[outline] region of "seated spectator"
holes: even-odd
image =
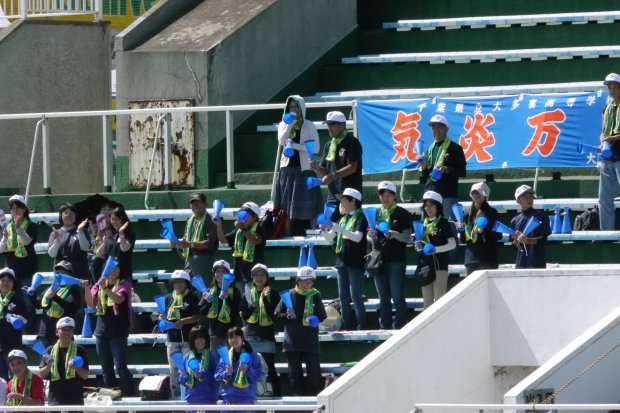
[[[42,379],[38,375],[34,374],[28,369],[27,362],[27,355],[21,350],[16,349],[9,352],[8,356],[12,377],[8,384],[8,390],[6,406],[41,406],[45,404],[44,384]]]
[[[184,357],[184,364],[186,368],[186,372],[179,372],[179,383],[185,387],[185,399],[188,405],[213,405],[217,404],[219,392],[219,385],[215,379],[215,374],[220,360],[217,351],[209,351],[210,344],[208,331],[204,326],[196,325],[190,330],[188,342],[190,350]],[[198,360],[200,364],[198,369],[191,368],[191,360]]]
[[[14,271],[9,268],[0,269],[0,377],[8,381],[9,375],[9,370],[8,353],[13,349],[19,349],[23,347],[22,340],[23,328],[16,329],[8,319],[9,315],[19,317],[23,324],[28,323],[28,312],[25,300],[18,290]]]
[[[48,348],[48,355],[43,356],[40,365],[40,374],[43,379],[50,378],[47,405],[84,405],[84,386],[89,374],[89,365],[86,350],[74,342],[75,321],[70,317],[63,317],[57,321],[56,330],[59,339],[56,344]]]
[[[54,259],[54,264],[64,261],[71,263],[75,276],[82,279],[88,279],[89,275],[87,254],[91,246],[90,234],[88,230],[89,221],[85,218],[76,228],[77,210],[72,204],[66,204],[60,207],[59,218],[62,227],[51,232],[48,242],[48,255]]]

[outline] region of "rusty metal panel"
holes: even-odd
[[[147,184],[149,169],[157,127],[157,120],[167,112],[163,111],[157,114],[138,114],[130,115],[129,136],[129,184],[132,189],[145,189]],[[172,185],[179,187],[195,187],[194,156],[194,112],[185,113],[175,113],[171,115]],[[165,123],[161,125],[160,140],[156,151],[151,178],[151,188],[161,188],[164,184],[164,148],[163,144],[166,131]],[[193,106],[193,100],[187,99],[183,100],[155,100],[129,101],[129,109],[188,107]]]

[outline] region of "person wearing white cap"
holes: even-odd
[[[257,204],[253,202],[245,202],[241,208],[234,223],[234,228],[230,233],[225,233],[223,227],[222,220],[218,220],[217,225],[217,231],[219,242],[228,244],[233,251],[232,255],[234,259],[234,271],[235,279],[241,291],[244,290],[242,283],[246,284],[251,283],[251,270],[256,263],[264,263],[264,254],[266,243],[266,235],[259,219],[261,212]],[[245,215],[244,219],[240,218]]]
[[[213,267],[213,277],[209,291],[205,292],[200,303],[200,314],[205,317],[209,328],[210,344],[210,350],[215,351],[223,345],[227,345],[227,333],[230,328],[241,324],[239,312],[241,300],[241,292],[232,282],[226,291],[222,291],[224,274],[230,274],[231,271],[229,263],[224,260],[219,260],[214,262]]]
[[[170,387],[172,396],[176,398],[181,396],[181,391],[178,379],[178,368],[175,362],[169,357],[173,352],[180,352],[185,355],[189,350],[189,334],[191,329],[199,320],[199,298],[191,287],[191,279],[189,274],[183,270],[176,270],[172,273],[171,280],[173,288],[173,292],[165,296],[165,303],[167,310],[166,314],[159,314],[158,318],[161,320],[167,320],[175,323],[175,327],[167,330],[166,347],[170,371]]]
[[[397,204],[396,199],[397,188],[392,182],[384,181],[378,184],[378,191],[381,207],[377,210],[376,223],[386,222],[388,227],[387,232],[379,231],[375,228],[368,228],[367,241],[373,243],[373,248],[382,252],[383,266],[379,272],[373,275],[375,285],[380,301],[379,308],[381,329],[392,329],[392,300],[394,301],[395,313],[395,328],[399,329],[407,323],[407,307],[405,293],[404,282],[406,267],[406,247],[411,238],[411,214],[405,209]]]
[[[320,362],[319,328],[311,325],[312,318],[316,318],[320,321],[326,320],[327,316],[320,293],[314,286],[316,279],[315,270],[308,266],[302,266],[297,270],[296,283],[295,287],[289,291],[292,303],[292,309],[287,308],[286,304],[281,299],[275,311],[275,315],[279,318],[284,320],[284,333],[283,350],[287,358],[291,388],[294,394],[298,396],[315,396],[323,389]],[[302,365],[305,361],[307,380],[304,387],[304,377]]]
[[[22,347],[22,340],[23,328],[16,329],[8,318],[9,315],[19,318],[24,325],[28,322],[28,313],[27,306],[22,294],[18,290],[14,271],[7,267],[0,270],[0,376],[8,381],[9,375],[8,353],[13,349]]]
[[[268,376],[273,388],[273,396],[278,398],[282,395],[280,379],[277,373],[275,365],[275,357],[276,349],[274,315],[276,307],[280,299],[278,292],[270,286],[268,266],[258,263],[252,269],[252,285],[246,285],[245,294],[241,301],[241,306],[240,310],[243,321],[244,319],[245,338],[251,345],[254,350],[262,355],[268,367]]]
[[[528,185],[520,185],[515,192],[515,198],[517,202],[521,207],[521,212],[511,220],[511,227],[517,232],[513,236],[513,244],[517,249],[516,263],[515,268],[546,268],[545,246],[547,238],[551,233],[549,218],[546,213],[533,209],[535,191]],[[538,220],[540,223],[532,232],[527,235],[523,233],[531,219]]]
[[[344,114],[338,111],[332,111],[327,114],[326,122],[331,139],[324,147],[322,159],[320,163],[310,162],[310,166],[322,180],[323,184],[328,186],[328,191],[327,202],[334,204],[339,202],[345,188],[352,188],[362,192],[362,147],[358,139],[346,130],[346,118]]]
[[[7,406],[41,406],[45,404],[44,383],[40,376],[33,374],[27,365],[27,356],[25,352],[19,349],[14,349],[8,353],[8,360],[10,364],[11,371],[13,376],[8,383]]]
[[[333,223],[330,227],[320,226],[325,230],[324,235],[326,239],[336,239],[335,243],[336,261],[335,266],[338,272],[338,288],[344,329],[353,329],[364,330],[366,325],[366,313],[362,293],[365,267],[365,256],[367,252],[367,243],[365,235],[368,229],[368,223],[362,208],[362,194],[354,188],[345,188],[339,207],[339,211],[342,217],[338,223]],[[353,313],[350,306],[351,301],[353,302],[357,324],[353,324]]]
[[[602,130],[600,137],[601,145],[608,144],[611,151],[611,157],[604,159],[601,158],[598,165],[600,170],[600,175],[598,197],[600,220],[600,229],[612,231],[615,230],[615,210],[614,201],[615,191],[620,181],[620,110],[618,110],[620,103],[620,75],[611,72],[605,79],[604,84],[607,88],[609,95],[609,101],[603,113]]]
[[[59,339],[55,345],[48,347],[48,354],[42,357],[40,365],[40,374],[43,379],[50,378],[47,405],[84,405],[83,388],[89,374],[89,364],[86,350],[74,342],[75,322],[71,317],[63,317],[56,323],[56,333]]]
[[[304,99],[298,95],[292,95],[287,98],[283,119],[278,126],[278,141],[283,150],[280,160],[280,167],[275,184],[274,212],[284,208],[286,235],[292,235],[293,221],[310,221],[311,228],[316,226],[315,218],[323,207],[322,195],[320,187],[307,188],[307,179],[317,177],[315,172],[310,166],[309,161],[320,149],[320,145],[318,132],[313,122],[306,119],[306,107]],[[308,154],[308,146],[312,150],[312,154]],[[286,150],[287,146],[291,151]]]
[[[447,291],[448,271],[448,252],[456,248],[456,239],[449,222],[444,215],[441,195],[433,191],[426,191],[423,196],[423,216],[424,232],[422,236],[422,241],[415,241],[415,248],[419,253],[418,269],[428,264],[435,268],[435,277],[434,281],[421,287],[423,296],[424,308],[427,308],[444,295]],[[429,249],[428,245],[432,245],[429,251],[423,251],[423,247]]]
[[[468,275],[477,270],[486,269],[497,269],[498,265],[497,252],[498,242],[501,238],[501,233],[492,231],[493,224],[500,218],[497,210],[489,205],[488,200],[491,190],[485,182],[479,182],[472,185],[470,191],[470,195],[472,202],[471,207],[464,215],[463,222],[456,222],[456,225],[460,232],[461,239],[466,245],[464,262],[467,274]]]
[[[38,230],[36,225],[30,221],[29,212],[26,202],[23,196],[19,195],[13,195],[9,200],[11,218],[8,224],[3,230],[3,236],[0,242],[0,254],[6,252],[6,265],[10,268],[14,270],[18,289],[27,284],[38,269],[36,254],[34,249],[38,234]]]

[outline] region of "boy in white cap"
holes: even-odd
[[[511,227],[517,232],[513,237],[513,245],[517,248],[517,252],[515,268],[546,268],[545,246],[547,238],[551,233],[550,225],[548,215],[533,208],[534,198],[535,192],[529,185],[520,185],[515,192],[515,199],[522,209],[520,213],[511,220]],[[541,222],[532,232],[526,235],[522,234],[530,220],[537,220]]]
[[[56,333],[59,339],[55,345],[48,348],[48,355],[43,356],[40,365],[40,374],[43,379],[50,378],[47,405],[84,405],[83,388],[89,374],[89,365],[86,350],[74,342],[75,322],[71,317],[64,317],[59,319],[56,325]]]
[[[38,375],[34,374],[28,369],[27,362],[27,356],[23,350],[16,349],[9,352],[8,359],[13,377],[8,383],[7,406],[40,406],[44,405],[45,400],[43,380]]]
[[[358,139],[346,130],[346,118],[344,114],[338,111],[332,111],[327,114],[326,121],[331,139],[324,147],[323,153],[323,157],[320,163],[309,161],[310,166],[322,180],[323,184],[328,186],[327,203],[337,204],[340,200],[343,192],[345,188],[352,188],[362,192],[362,147]]]
[[[602,131],[600,138],[601,145],[605,142],[609,144],[612,154],[610,159],[601,159],[599,163],[600,175],[598,199],[600,216],[600,229],[612,231],[615,230],[615,211],[614,200],[615,190],[620,181],[620,134],[620,112],[618,109],[620,102],[620,75],[611,72],[605,79],[604,84],[608,89],[610,101],[603,112]]]

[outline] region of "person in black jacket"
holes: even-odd
[[[16,290],[29,283],[31,278],[37,271],[38,267],[36,255],[34,247],[37,240],[38,230],[36,224],[30,221],[29,212],[26,202],[23,196],[19,195],[14,195],[9,200],[11,219],[8,224],[3,230],[3,235],[0,244],[0,253],[6,253],[6,265],[13,270],[15,274]]]
[[[88,229],[89,223],[88,219],[85,219],[76,226],[77,218],[77,208],[71,204],[66,204],[60,207],[59,216],[59,221],[62,227],[51,232],[48,243],[48,253],[50,257],[54,259],[54,263],[56,264],[62,261],[68,261],[71,265],[73,269],[73,274],[79,278],[84,279],[89,279],[88,258],[87,254],[90,249],[91,243],[90,234]]]
[[[468,275],[477,270],[486,269],[498,269],[497,248],[497,243],[501,238],[502,234],[492,231],[493,224],[499,219],[498,211],[489,205],[487,201],[490,194],[490,189],[483,181],[472,185],[470,192],[472,203],[470,210],[464,216],[464,222],[457,222],[456,226],[460,231],[461,240],[466,243],[466,247],[464,263]],[[486,224],[481,229],[480,224]]]
[[[0,270],[0,377],[8,381],[9,370],[8,354],[15,349],[22,349],[22,329],[15,328],[7,318],[10,315],[18,317],[24,325],[28,322],[27,313],[27,307],[22,295],[17,288],[16,277],[14,271],[8,267]]]
[[[526,185],[522,185],[515,190],[515,199],[522,209],[520,213],[511,220],[511,227],[517,232],[513,236],[513,245],[517,250],[516,263],[514,268],[546,268],[546,262],[545,247],[548,237],[551,233],[548,215],[541,211],[534,209],[534,199],[535,193],[533,189]],[[531,232],[526,235],[524,232],[530,220],[539,221],[539,225]]]
[[[133,273],[133,250],[135,245],[136,239],[135,233],[131,230],[130,222],[125,210],[121,206],[112,210],[110,217],[110,227],[108,233],[104,238],[101,245],[96,254],[103,257],[104,261],[111,256],[118,260],[118,266],[120,270],[120,274],[123,279],[131,282]],[[102,274],[94,274],[98,277]]]
[[[319,328],[311,326],[313,315],[321,321],[327,318],[320,292],[313,287],[316,278],[314,270],[310,267],[304,266],[297,270],[296,285],[290,292],[293,308],[289,310],[281,299],[275,311],[275,316],[285,320],[283,350],[287,358],[292,391],[296,395],[317,395],[322,388],[321,377],[321,369],[319,357],[320,350],[319,341]],[[306,363],[307,379],[306,387],[304,386],[302,362]]]
[[[268,367],[268,376],[273,388],[273,396],[278,397],[282,396],[280,379],[277,373],[275,365],[275,353],[276,349],[274,315],[275,309],[280,300],[278,292],[271,288],[269,281],[268,267],[263,264],[256,264],[252,269],[252,286],[246,286],[244,297],[241,301],[241,313],[245,326],[245,339],[251,344],[253,349],[262,355]]]

